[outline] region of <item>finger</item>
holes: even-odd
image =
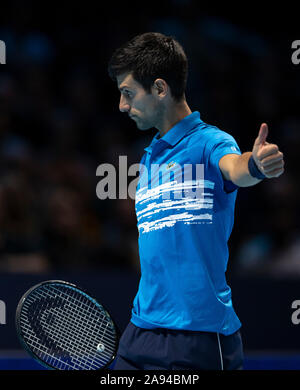
[[[263,123],[260,128],[258,136],[256,139],[255,144],[258,145],[264,145],[265,142],[268,135],[268,125],[265,123]]]
[[[267,178],[269,178],[278,177],[284,173],[284,168],[277,168],[270,172],[266,173],[265,174]]]
[[[271,172],[277,169],[280,169],[284,167],[284,162],[283,160],[266,167],[264,166],[260,167],[262,168],[264,173],[266,174]]]
[[[281,152],[277,152],[279,153],[273,154],[271,155],[266,157],[261,160],[260,161],[262,165],[262,166],[266,167],[274,163],[275,162],[282,161],[283,159],[283,153]]]
[[[263,161],[261,160],[268,156],[274,154],[276,154],[279,150],[278,146],[274,144],[267,144],[269,145],[264,145],[262,149],[258,151],[257,156],[258,160]]]

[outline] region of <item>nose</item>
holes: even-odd
[[[130,106],[124,97],[124,96],[121,95],[119,106],[119,110],[122,112],[128,112],[130,110]]]

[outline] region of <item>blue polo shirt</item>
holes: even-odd
[[[228,335],[236,331],[241,325],[232,305],[231,290],[227,284],[225,274],[229,255],[227,243],[233,227],[234,219],[234,207],[238,188],[231,182],[224,180],[218,165],[220,158],[227,154],[242,154],[233,136],[201,121],[199,112],[195,111],[180,121],[161,138],[157,132],[140,161],[140,175],[137,187],[135,203],[139,236],[138,240],[141,269],[141,276],[138,291],[133,304],[131,322],[137,326],[145,329],[158,328],[216,332]]]

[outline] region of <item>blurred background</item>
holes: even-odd
[[[300,31],[296,13],[286,4],[286,10],[273,8],[265,12],[251,4],[231,12],[222,9],[206,10],[198,0],[175,0],[103,4],[64,2],[11,1],[1,5],[0,22],[0,39],[6,43],[6,64],[0,66],[0,299],[6,303],[6,324],[0,324],[0,368],[37,368],[32,361],[23,356],[14,329],[14,314],[17,303],[23,293],[36,282],[51,278],[63,278],[80,285],[105,302],[113,313],[122,331],[130,317],[131,303],[136,291],[139,275],[136,220],[133,200],[99,200],[96,195],[97,178],[96,169],[101,163],[111,163],[118,169],[119,155],[128,156],[128,166],[138,162],[156,131],[140,132],[132,121],[118,110],[119,92],[107,73],[107,63],[114,49],[138,33],[156,31],[174,36],[184,47],[189,59],[189,72],[187,100],[192,110],[199,110],[202,120],[218,127],[234,136],[243,152],[251,150],[262,121],[269,124],[269,142],[277,143],[285,155],[286,171],[280,178],[265,181],[254,187],[238,190],[235,226],[229,243],[230,253],[227,276],[232,289],[234,306],[242,322],[247,368],[300,368],[300,329],[291,322],[292,302],[300,297],[299,163],[300,129],[299,97],[300,93],[300,66],[292,63],[292,42],[300,38]]]

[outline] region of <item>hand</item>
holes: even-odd
[[[283,153],[279,151],[279,149],[277,145],[266,142],[266,139],[268,135],[268,128],[267,124],[263,123],[260,128],[258,136],[255,141],[252,152],[252,155],[256,164],[258,168],[267,178],[271,178],[278,177],[284,172],[284,166]]]

